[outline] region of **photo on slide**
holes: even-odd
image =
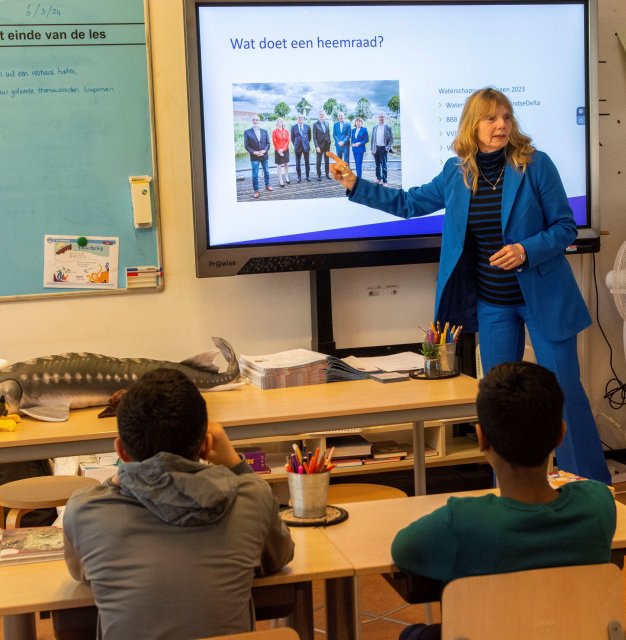
[[[402,155],[400,115],[400,84],[398,80],[379,80],[347,81],[248,83],[232,84],[233,132],[236,173],[237,202],[330,198],[345,198],[345,189],[328,177],[328,159],[324,152],[329,151],[338,156],[365,179],[384,182],[399,188],[402,183]],[[381,149],[376,153],[374,134],[381,123],[385,128],[386,152]],[[360,124],[357,144],[356,124]]]

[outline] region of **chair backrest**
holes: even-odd
[[[444,588],[442,600],[442,640],[566,640],[604,640],[623,637],[621,629],[624,623],[624,584],[620,570],[614,564],[602,564],[541,569],[465,578],[452,581]],[[619,630],[617,635],[610,635],[609,626],[614,621]]]
[[[251,632],[234,634],[225,636],[219,636],[209,638],[199,640],[299,640],[299,635],[293,629],[285,627],[278,627],[271,629]]]

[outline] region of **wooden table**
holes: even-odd
[[[210,420],[222,422],[231,440],[253,439],[270,436],[293,435],[316,431],[411,422],[413,426],[415,487],[418,494],[425,493],[424,449],[423,427],[426,420],[451,419],[474,414],[477,391],[477,379],[461,375],[455,378],[442,380],[415,380],[385,384],[370,380],[343,382],[264,391],[252,385],[228,392],[210,392],[205,394]],[[115,418],[98,419],[99,408],[72,411],[69,421],[62,423],[47,423],[25,418],[16,432],[0,432],[0,463],[112,451],[117,432]]]
[[[340,592],[333,597],[353,603],[352,610],[355,614],[350,623],[343,621],[347,628],[342,635],[343,640],[354,640],[360,637],[360,622],[357,618],[358,606],[354,606],[358,592],[358,576],[390,573],[398,570],[391,557],[391,544],[397,532],[419,518],[446,504],[450,496],[468,497],[483,495],[487,493],[497,493],[498,489],[492,489],[382,500],[373,502],[348,503],[340,505],[348,511],[349,517],[343,523],[323,529],[323,533],[351,564],[355,570],[352,577],[336,583],[331,587]],[[617,515],[617,523],[612,545],[613,550],[626,550],[626,505],[616,501]]]
[[[302,640],[313,640],[311,581],[315,579],[326,579],[327,635],[330,640],[355,640],[360,637],[360,622],[357,618],[357,581],[359,576],[388,573],[397,570],[391,557],[391,543],[397,531],[422,516],[443,505],[451,495],[464,496],[477,496],[498,490],[481,490],[454,494],[442,494],[385,500],[343,504],[350,516],[344,523],[325,528],[291,528],[296,547],[294,560],[279,573],[255,580],[255,586],[260,587],[284,584],[298,584],[301,588],[292,622]],[[89,587],[75,581],[71,578],[63,561],[46,562],[0,567],[0,583],[4,587],[0,601],[0,616],[4,616],[5,640],[33,640],[34,612],[45,610],[73,608],[94,604]],[[612,546],[616,550],[626,549],[626,506],[617,502],[617,524]]]
[[[76,608],[95,604],[89,585],[76,581],[71,577],[64,560],[11,565],[0,567],[0,583],[2,590],[0,597],[0,616],[4,616],[4,640],[35,640],[35,613],[41,611]],[[302,640],[314,640],[311,580],[324,578],[331,586],[334,580],[348,579],[353,573],[353,567],[329,541],[321,528],[292,528],[291,532],[295,543],[295,553],[293,561],[281,571],[270,576],[255,579],[254,586],[258,588],[289,584],[297,584],[296,605],[290,621]],[[331,602],[330,611],[334,608]]]

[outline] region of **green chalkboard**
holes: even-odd
[[[0,0],[0,299],[64,293],[91,293],[93,289],[44,288],[44,237],[101,236],[119,238],[119,263],[118,290],[127,287],[126,268],[160,265],[149,63],[144,0],[48,0],[36,3],[23,0]],[[129,176],[152,176],[148,193],[154,214],[152,227],[135,228]],[[160,286],[160,276],[149,280],[149,286]]]

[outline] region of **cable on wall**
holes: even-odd
[[[625,383],[621,381],[614,368],[613,363],[613,350],[611,345],[600,322],[599,313],[599,298],[596,268],[596,261],[595,254],[592,254],[593,266],[593,277],[595,292],[596,314],[596,322],[607,345],[609,350],[609,365],[613,375],[606,384],[604,397],[608,402],[611,408],[616,409],[622,408],[626,403],[626,387]]]

